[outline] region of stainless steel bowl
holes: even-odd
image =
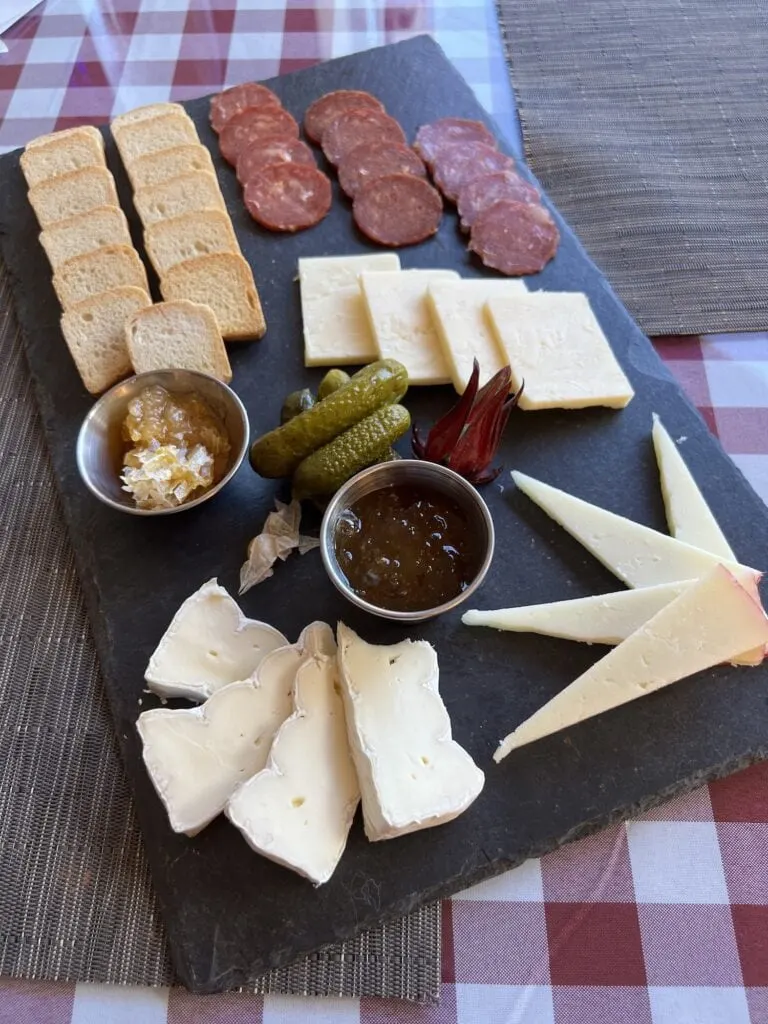
[[[120,511],[139,516],[155,516],[181,512],[207,501],[224,488],[237,471],[248,449],[249,425],[246,410],[238,396],[225,384],[206,374],[180,369],[165,369],[136,375],[118,384],[101,396],[87,415],[79,431],[76,449],[77,468],[86,486],[99,500]],[[177,394],[196,393],[221,417],[228,433],[231,447],[228,466],[224,475],[214,486],[197,497],[175,508],[150,510],[136,507],[130,494],[122,490],[120,477],[125,446],[121,431],[130,401],[145,388],[154,385],[159,385]]]
[[[321,525],[320,540],[321,555],[325,569],[336,588],[353,604],[376,616],[403,622],[420,622],[452,610],[474,593],[484,580],[492,561],[495,543],[494,525],[488,507],[475,488],[455,472],[439,465],[425,461],[404,459],[380,464],[364,470],[349,480],[334,496],[327,508]],[[399,484],[418,485],[423,484],[446,495],[458,503],[467,513],[471,529],[479,534],[484,556],[474,579],[464,591],[438,607],[415,611],[396,611],[376,606],[359,597],[350,587],[336,557],[334,537],[341,513],[357,500],[374,491]]]

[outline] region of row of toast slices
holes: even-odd
[[[98,394],[130,373],[173,366],[201,370],[228,382],[232,377],[224,341],[261,338],[266,327],[251,269],[241,253],[216,177],[210,154],[200,141],[194,124],[180,105],[168,103],[138,108],[113,120],[111,130],[134,192],[134,206],[142,222],[144,247],[159,280],[164,301],[152,307],[146,269],[133,244],[112,175],[107,167],[103,136],[89,125],[51,134],[29,142],[19,161],[29,187],[29,199],[41,228],[40,240],[53,270],[53,285],[63,309],[62,331],[88,392]]]

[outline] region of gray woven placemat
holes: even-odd
[[[768,328],[768,7],[765,0],[496,0],[530,166],[632,314],[648,334],[688,334]]]
[[[11,303],[5,270],[0,262],[0,663],[0,974],[24,978],[153,985],[173,984],[173,973],[129,791],[115,741],[93,643]],[[326,949],[255,981],[252,991],[312,995],[370,995],[436,1002],[440,984],[440,904],[433,904],[346,943]]]

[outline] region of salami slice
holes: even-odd
[[[338,170],[339,184],[348,197],[353,197],[364,184],[379,177],[396,173],[405,173],[426,179],[426,170],[422,160],[411,148],[405,145],[385,142],[373,142],[356,146],[343,158]]]
[[[298,138],[298,125],[292,116],[282,108],[270,107],[255,107],[246,109],[230,118],[220,133],[219,140],[221,154],[229,163],[235,166],[240,153],[250,144],[258,139],[277,136],[292,138]]]
[[[341,113],[327,126],[322,135],[321,143],[324,154],[331,163],[338,166],[346,155],[357,146],[367,142],[388,142],[405,145],[406,139],[403,130],[395,120],[382,111],[371,108],[352,108]]]
[[[484,210],[477,216],[471,229],[469,248],[479,255],[485,265],[509,276],[538,273],[556,253],[559,241],[559,232],[549,213],[542,206],[509,200],[499,200]]]
[[[502,198],[536,205],[540,199],[539,191],[514,171],[506,170],[485,175],[475,178],[462,187],[459,193],[457,205],[461,221],[461,226],[464,231],[469,231],[477,216],[486,208]]]
[[[426,180],[407,173],[397,173],[376,178],[363,185],[356,193],[353,204],[353,214],[355,222],[362,233],[372,240],[386,246],[397,247],[414,244],[425,240],[437,232],[443,212],[443,205],[440,195]]]
[[[264,106],[281,107],[278,96],[265,86],[254,82],[247,82],[228,89],[217,95],[212,97],[210,107],[210,122],[214,131],[218,133],[231,118],[247,108]]]
[[[309,147],[300,140],[283,136],[270,136],[251,143],[239,153],[236,169],[238,179],[243,185],[265,167],[277,163],[292,162],[316,166],[315,159]]]
[[[293,232],[311,227],[320,222],[330,210],[332,198],[331,184],[328,178],[315,167],[300,163],[285,162],[270,165],[258,171],[255,176],[246,182],[244,192],[244,201],[250,215],[262,226],[272,231]]]
[[[323,132],[338,115],[351,108],[370,108],[385,112],[384,105],[374,96],[367,92],[355,90],[337,90],[321,97],[310,105],[305,114],[304,121],[304,129],[308,137],[318,145],[321,141]]]
[[[423,126],[417,132],[414,147],[425,162],[431,167],[442,149],[453,144],[460,143],[481,142],[495,148],[496,140],[490,131],[482,122],[451,117],[447,117]]]
[[[475,179],[494,172],[514,169],[515,164],[512,158],[483,142],[469,142],[465,143],[455,143],[440,150],[433,167],[433,179],[445,197],[455,203],[463,186]]]

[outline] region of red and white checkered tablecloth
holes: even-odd
[[[371,999],[327,1000],[232,995],[196,997],[179,990],[127,989],[0,979],[0,1024],[482,1024],[766,1024],[768,1020],[768,767],[767,763],[701,789],[640,818],[578,842],[456,896],[444,905],[443,994],[438,1008]],[[101,122],[136,105],[158,100],[191,98],[246,79],[262,78],[422,32],[432,33],[509,136],[518,131],[492,0],[425,0],[383,4],[359,0],[48,0],[3,36],[9,52],[0,56],[0,152],[20,146],[37,134],[79,123]],[[656,341],[657,349],[754,487],[768,501],[768,333]]]

